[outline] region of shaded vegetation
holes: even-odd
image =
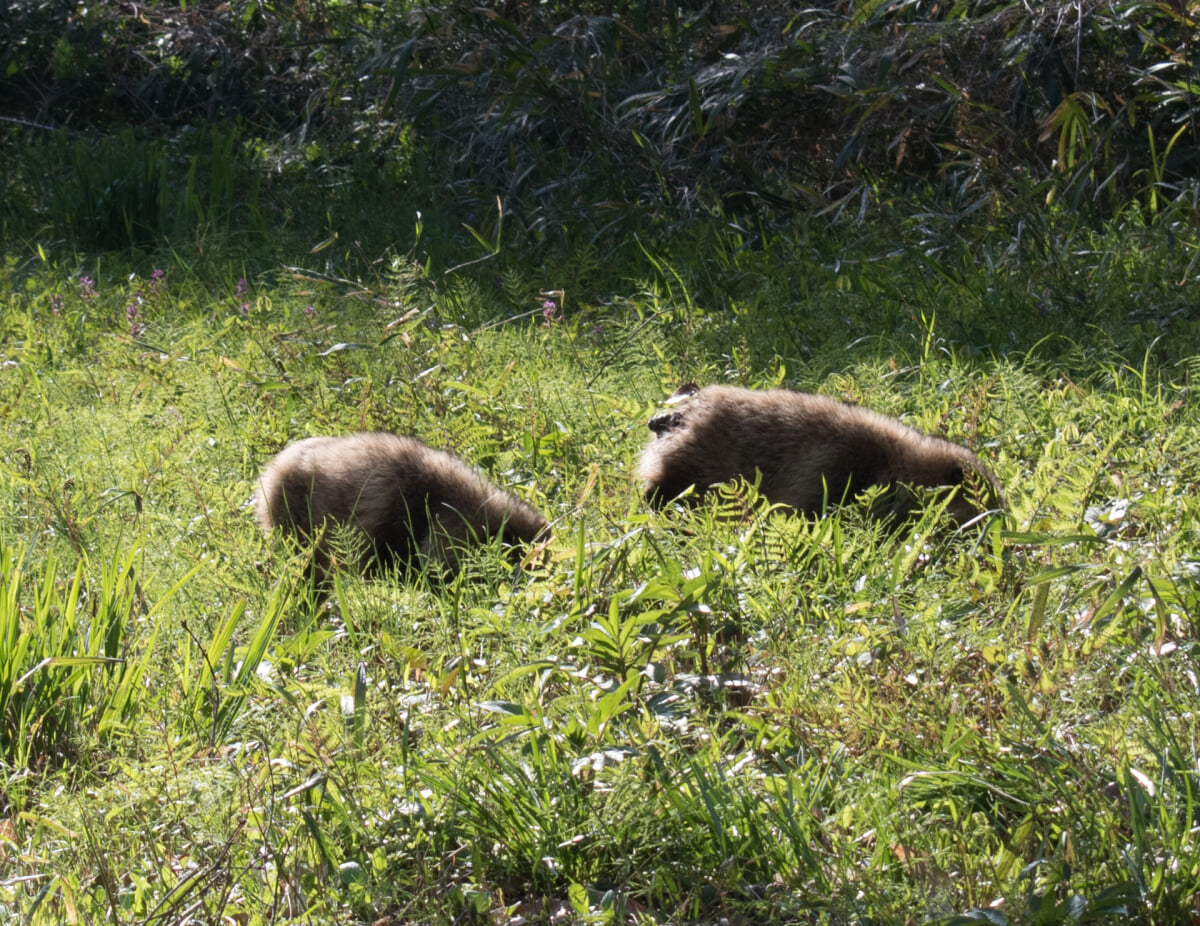
[[[696,219],[740,223],[753,247],[762,233],[817,214],[851,224],[885,215],[914,196],[966,228],[1023,219],[1035,202],[1058,200],[1097,216],[1178,212],[1191,231],[1198,145],[1193,67],[1196,25],[1186,9],[1141,0],[1027,9],[1018,3],[713,6],[502,4],[496,7],[351,4],[153,3],[137,8],[29,0],[11,3],[0,54],[5,176],[4,236],[93,248],[147,247],[156,240],[202,245],[213,232],[235,235],[268,261],[339,235],[338,249],[356,274],[399,244],[396,233],[420,212],[445,231],[468,226],[448,242],[458,262],[464,241],[507,251],[518,263],[636,257],[633,235],[674,243]],[[373,217],[358,206],[369,196]]]

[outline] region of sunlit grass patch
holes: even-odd
[[[13,296],[3,352],[0,522],[22,565],[9,624],[27,645],[57,637],[61,655],[108,655],[105,615],[125,614],[114,663],[44,667],[9,698],[6,847],[16,878],[0,886],[0,902],[52,923],[74,908],[94,917],[192,915],[361,921],[520,916],[705,921],[725,917],[821,922],[920,922],[989,915],[1013,921],[1186,912],[1196,898],[1193,725],[1198,616],[1196,464],[1200,427],[1186,378],[1144,356],[1123,362],[1109,349],[1069,362],[959,355],[932,315],[910,322],[891,343],[851,346],[808,367],[747,316],[713,314],[647,293],[618,309],[582,306],[505,320],[481,290],[414,307],[317,295],[310,280],[209,283],[169,272],[169,305],[146,298],[149,278],[45,284],[73,310],[55,316],[50,301]],[[874,408],[970,446],[1004,485],[1005,507],[960,530],[931,492],[907,521],[884,525],[871,516],[873,494],[832,503],[821,518],[772,510],[748,482],[728,484],[702,506],[650,510],[633,473],[650,414],[681,381],[801,386]],[[247,505],[262,464],[290,440],[373,428],[397,430],[453,451],[548,514],[554,538],[517,566],[496,543],[473,549],[459,575],[362,576],[340,569],[323,596],[303,578],[306,551],[260,532]],[[142,292],[136,334],[124,309]]]

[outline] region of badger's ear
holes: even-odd
[[[651,417],[648,422],[648,428],[658,436],[675,429],[682,423],[682,415],[676,412],[662,412]]]
[[[673,394],[666,400],[666,404],[671,405],[678,403],[700,391],[700,388],[694,383],[689,382],[679,386]]]

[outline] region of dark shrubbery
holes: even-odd
[[[306,12],[275,10],[256,3],[171,3],[86,5],[68,0],[18,0],[9,4],[0,55],[5,115],[53,127],[110,130],[119,126],[174,127],[199,121],[244,118],[264,128],[280,129],[302,112],[308,97],[329,81],[322,75],[321,42],[329,38],[322,4],[315,4]]]
[[[270,155],[259,166],[277,172],[297,164],[324,195],[409,180],[412,150],[437,167],[416,179],[428,206],[467,216],[493,211],[496,195],[535,247],[676,222],[715,210],[740,217],[821,211],[861,216],[905,191],[931,191],[961,214],[1004,206],[1019,189],[1066,198],[1071,206],[1113,214],[1133,202],[1152,213],[1193,193],[1198,145],[1194,80],[1195,25],[1181,8],[1135,0],[1088,5],[1059,4],[1031,12],[1016,2],[970,3],[887,2],[659,7],[651,4],[443,4],[401,9],[335,0],[312,4],[160,3],[131,7],[28,0],[10,3],[0,31],[0,88],[7,146],[20,125],[111,134],[126,126],[167,136],[201,122],[226,121],[243,144]],[[38,186],[15,171],[6,178],[6,193]]]

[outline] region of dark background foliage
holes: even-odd
[[[933,208],[961,230],[972,223],[1021,222],[1035,209],[1063,203],[1084,219],[1171,212],[1180,232],[1195,228],[1197,38],[1193,12],[1187,5],[1126,0],[1050,4],[1031,9],[1018,2],[698,3],[389,4],[320,0],[304,3],[218,2],[83,5],[72,0],[10,0],[0,4],[0,149],[6,154],[0,225],[6,239],[53,247],[127,248],[235,234],[276,261],[290,246],[339,237],[341,257],[367,261],[410,244],[417,211],[426,219],[425,247],[481,242],[518,248],[526,265],[636,247],[636,240],[688,238],[700,216],[744,227],[747,247],[765,247],[773,230],[821,216],[832,224],[906,221]],[[368,196],[380,220],[366,221],[358,207]]]

